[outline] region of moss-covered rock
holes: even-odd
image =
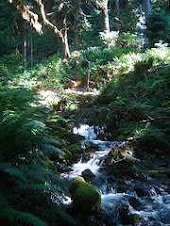
[[[66,158],[66,160],[70,161],[72,163],[76,162],[80,159],[82,152],[81,146],[80,143],[76,143],[74,144],[70,144],[66,146],[66,150],[65,152],[67,153]]]
[[[78,177],[73,181],[71,183],[69,187],[69,192],[70,190],[71,195],[75,193],[76,189],[80,186],[82,186],[80,185],[86,183],[84,179],[85,178],[78,176],[80,177]]]
[[[101,196],[96,187],[86,182],[85,181],[82,177],[78,177],[71,183],[70,188],[71,197],[73,202],[74,207],[77,211],[82,212],[85,214],[87,214],[91,212],[96,211],[101,209]]]
[[[119,214],[120,216],[121,223],[127,225],[135,225],[141,221],[142,220],[140,215],[133,213],[135,214],[130,213],[129,208],[128,206],[123,206],[125,207],[122,207]]]

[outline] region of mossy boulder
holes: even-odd
[[[71,197],[73,202],[74,207],[76,210],[85,214],[91,213],[91,212],[100,210],[101,208],[101,196],[96,187],[86,182],[85,181],[82,177],[78,177],[71,183],[70,188]]]
[[[131,225],[135,225],[139,223],[142,219],[140,215],[133,213],[135,214],[131,213],[130,214],[129,206],[125,206],[121,208],[120,211],[119,216],[122,224]]]
[[[73,163],[77,162],[80,158],[82,153],[81,145],[79,143],[75,144],[69,144],[71,143],[67,144],[66,145],[64,150],[66,154],[65,153],[65,158],[69,163]]]
[[[123,222],[122,223],[130,225],[136,225],[142,220],[140,216],[141,215],[135,214],[130,214],[125,217]]]

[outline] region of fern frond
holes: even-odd
[[[46,125],[42,122],[38,120],[31,120],[31,121],[24,125],[23,128],[25,130],[27,128],[31,130],[32,134],[36,135],[39,134],[43,133],[45,131],[46,127]]]
[[[34,215],[27,213],[16,210],[7,206],[0,206],[0,218],[1,220],[5,220],[7,222],[11,225],[13,226],[24,225],[41,226],[47,226],[47,224],[43,221],[37,217],[34,216]]]
[[[37,184],[39,183],[33,184],[24,184],[16,186],[16,190],[19,191],[19,190],[26,191],[44,192],[51,192],[57,194],[57,193],[61,195],[62,194],[63,196],[64,191],[63,187],[58,185],[54,185],[50,183],[46,182],[43,184]]]
[[[56,148],[60,148],[61,146],[61,145],[60,141],[57,140],[50,137],[44,137],[43,143],[48,144],[50,144],[56,147]]]
[[[41,146],[41,150],[45,155],[50,156],[56,156],[60,158],[62,158],[65,154],[63,151],[51,144],[42,144]]]
[[[0,171],[4,172],[4,173],[8,174],[13,177],[17,178],[23,181],[26,181],[26,178],[24,174],[21,170],[14,166],[9,163],[1,163],[0,166]]]

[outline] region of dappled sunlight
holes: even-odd
[[[154,226],[170,225],[170,119],[170,6],[168,0],[144,0],[140,1],[134,0],[81,0],[54,1],[36,0],[27,1],[17,0],[0,0],[0,63],[0,226],[104,226],[145,225]]]

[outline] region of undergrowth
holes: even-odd
[[[144,53],[138,54],[138,59],[133,61],[133,64],[130,71],[123,72],[114,70],[111,81],[105,86],[100,95],[87,109],[84,113],[89,120],[88,121],[102,126],[106,129],[108,137],[109,135],[113,139],[121,139],[119,140],[130,138],[136,141],[139,148],[146,151],[154,153],[157,150],[168,153],[170,146],[170,132],[169,128],[170,124],[170,101],[169,103],[170,96],[170,50],[165,47],[161,47],[148,50]],[[120,63],[125,56],[121,56],[119,60]],[[112,66],[115,66],[113,61]]]
[[[65,158],[66,154],[64,151],[65,143],[69,143],[65,135],[69,136],[71,126],[67,120],[66,124],[65,119],[60,116],[59,115],[55,121],[48,118],[46,110],[38,105],[36,95],[27,89],[12,88],[0,86],[0,133],[0,175],[1,179],[0,186],[0,225],[31,225],[38,226],[53,225],[55,224],[60,225],[61,222],[68,222],[70,226],[74,223],[72,218],[66,214],[61,204],[61,201],[64,195],[67,194],[67,184],[60,176],[55,165],[58,161],[62,162]]]

